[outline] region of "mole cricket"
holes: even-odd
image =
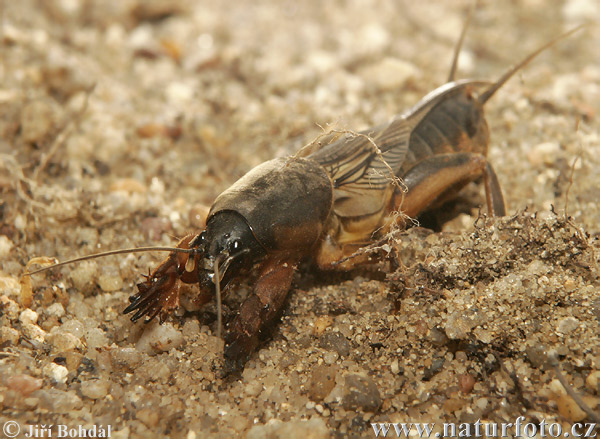
[[[217,304],[217,335],[221,335],[221,293],[227,291],[235,281],[253,273],[257,276],[252,291],[242,304],[235,318],[229,323],[225,337],[225,373],[241,370],[258,345],[261,337],[280,315],[299,262],[310,259],[321,269],[349,270],[365,262],[365,257],[355,257],[360,249],[379,240],[392,229],[407,227],[406,219],[416,217],[431,207],[451,199],[467,184],[482,177],[488,211],[491,216],[503,216],[506,212],[500,184],[493,168],[487,159],[489,132],[483,109],[485,104],[503,84],[541,52],[580,29],[576,28],[553,39],[504,72],[497,81],[473,80],[455,80],[456,64],[469,19],[467,19],[455,49],[448,82],[425,96],[414,106],[386,124],[346,136],[330,136],[327,141],[315,141],[289,157],[270,160],[254,168],[216,198],[207,216],[205,230],[183,237],[175,247],[150,247],[112,251],[70,260],[24,274],[29,275],[73,262],[114,254],[147,251],[170,251],[168,257],[139,284],[124,313],[133,313],[131,320],[135,322],[143,317],[147,323],[158,316],[161,322],[179,305],[180,283],[199,284],[198,302],[204,305],[215,297]]]

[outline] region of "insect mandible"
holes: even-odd
[[[132,322],[144,318],[146,323],[158,316],[161,322],[179,305],[180,283],[199,284],[198,302],[204,304],[216,297],[218,313],[217,334],[221,332],[221,293],[249,272],[258,273],[252,291],[242,304],[235,318],[229,323],[225,341],[225,370],[229,372],[241,369],[258,346],[262,334],[280,315],[295,272],[301,260],[312,259],[320,269],[350,269],[365,262],[363,257],[351,257],[361,248],[377,240],[392,228],[405,226],[405,217],[416,217],[429,208],[451,198],[465,185],[479,178],[483,178],[489,215],[500,216],[505,215],[505,206],[498,178],[487,158],[489,132],[483,111],[484,104],[512,76],[542,51],[579,29],[574,29],[552,40],[509,69],[495,82],[475,80],[455,80],[456,61],[467,25],[465,25],[455,52],[448,82],[427,95],[414,106],[385,125],[325,142],[315,142],[291,157],[273,159],[254,168],[216,198],[208,214],[204,231],[183,237],[175,248],[167,248],[171,253],[138,287],[123,313],[133,313]],[[31,274],[79,260],[130,251],[120,250],[68,261],[26,274]],[[134,251],[162,250],[150,247]]]

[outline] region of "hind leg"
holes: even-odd
[[[451,153],[432,156],[419,162],[402,177],[408,189],[406,193],[396,195],[394,202],[397,208],[407,215],[414,218],[431,206],[448,200],[454,197],[459,190],[469,183],[483,176],[488,211],[491,216],[504,216],[506,212],[504,200],[497,176],[491,165],[483,155],[472,153]]]

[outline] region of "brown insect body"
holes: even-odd
[[[323,269],[349,269],[365,261],[351,256],[360,248],[373,242],[393,227],[403,227],[406,216],[415,217],[431,206],[451,198],[467,183],[483,177],[488,210],[491,215],[505,215],[505,208],[501,190],[495,173],[486,158],[490,134],[483,113],[483,105],[513,74],[543,50],[576,30],[554,39],[510,69],[496,82],[466,80],[454,81],[454,62],[449,82],[430,93],[412,108],[385,125],[318,145],[317,151],[305,148],[293,157],[273,159],[257,166],[217,197],[208,215],[205,231],[184,237],[173,252],[141,283],[124,313],[134,312],[132,322],[146,316],[146,322],[159,315],[161,322],[178,304],[180,283],[198,284],[200,289],[198,303],[206,303],[216,296],[220,308],[220,291],[250,271],[257,273],[252,292],[242,304],[237,315],[228,327],[225,352],[226,371],[240,370],[259,343],[260,336],[280,314],[296,268],[302,259],[311,258]]]
[[[125,312],[137,311],[133,321],[146,314],[151,318],[160,313],[162,317],[177,304],[178,285],[172,274],[164,275],[165,269],[177,274],[182,282],[200,284],[203,301],[210,300],[215,285],[225,288],[242,273],[255,267],[259,272],[252,293],[242,304],[238,314],[230,325],[226,340],[226,371],[240,370],[258,345],[260,335],[280,314],[298,262],[311,256],[320,268],[350,269],[365,260],[351,257],[359,248],[373,242],[392,227],[404,226],[401,214],[414,218],[431,206],[450,199],[466,184],[483,176],[489,214],[505,215],[505,205],[496,174],[486,158],[490,133],[483,112],[484,104],[512,75],[544,49],[576,30],[572,30],[542,47],[505,73],[497,82],[467,80],[453,81],[454,65],[448,83],[431,92],[412,108],[386,125],[336,140],[306,154],[301,150],[296,156],[271,160],[253,169],[217,198],[208,215],[206,230],[198,235],[184,238],[179,246],[196,249],[195,253],[181,257],[173,254],[139,286],[139,292]],[[403,180],[404,188],[393,182],[398,176]]]
[[[177,304],[171,299],[178,295],[178,283],[169,283],[167,287],[160,286],[165,265],[171,265],[184,283],[200,283],[205,301],[209,301],[216,281],[224,288],[242,273],[256,266],[259,273],[253,292],[243,303],[227,334],[225,355],[228,371],[241,368],[258,345],[261,334],[278,316],[290,287],[295,268],[302,259],[312,256],[320,267],[349,269],[362,262],[360,258],[347,258],[361,247],[372,242],[396,222],[398,208],[415,216],[434,202],[491,170],[486,158],[488,131],[481,107],[470,94],[473,87],[482,86],[482,81],[462,81],[444,85],[428,95],[416,106],[384,127],[335,141],[304,157],[279,158],[263,163],[250,171],[216,199],[208,215],[206,230],[199,235],[186,237],[180,245],[198,249],[196,254],[179,256],[172,255],[139,288],[139,292],[125,312],[137,311],[133,319],[161,314],[161,318]],[[427,134],[453,107],[458,107],[464,130],[455,122],[443,124],[446,134],[432,139]],[[496,180],[492,197],[498,200],[490,209],[491,214],[504,214],[504,206],[500,190]],[[406,194],[391,182],[390,168],[395,175],[403,178],[408,188]],[[220,280],[215,279],[215,265],[219,266]],[[190,273],[187,258],[195,260]],[[371,140],[380,150],[374,150]]]

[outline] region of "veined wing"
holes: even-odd
[[[374,214],[383,210],[386,206],[394,179],[398,177],[399,172],[406,158],[410,143],[410,135],[414,129],[436,105],[467,87],[490,84],[486,81],[463,80],[447,83],[428,94],[410,109],[387,124],[354,134],[350,133],[346,134],[342,133],[342,137],[307,156],[316,161],[327,170],[334,184],[334,210],[339,217],[356,218]]]

